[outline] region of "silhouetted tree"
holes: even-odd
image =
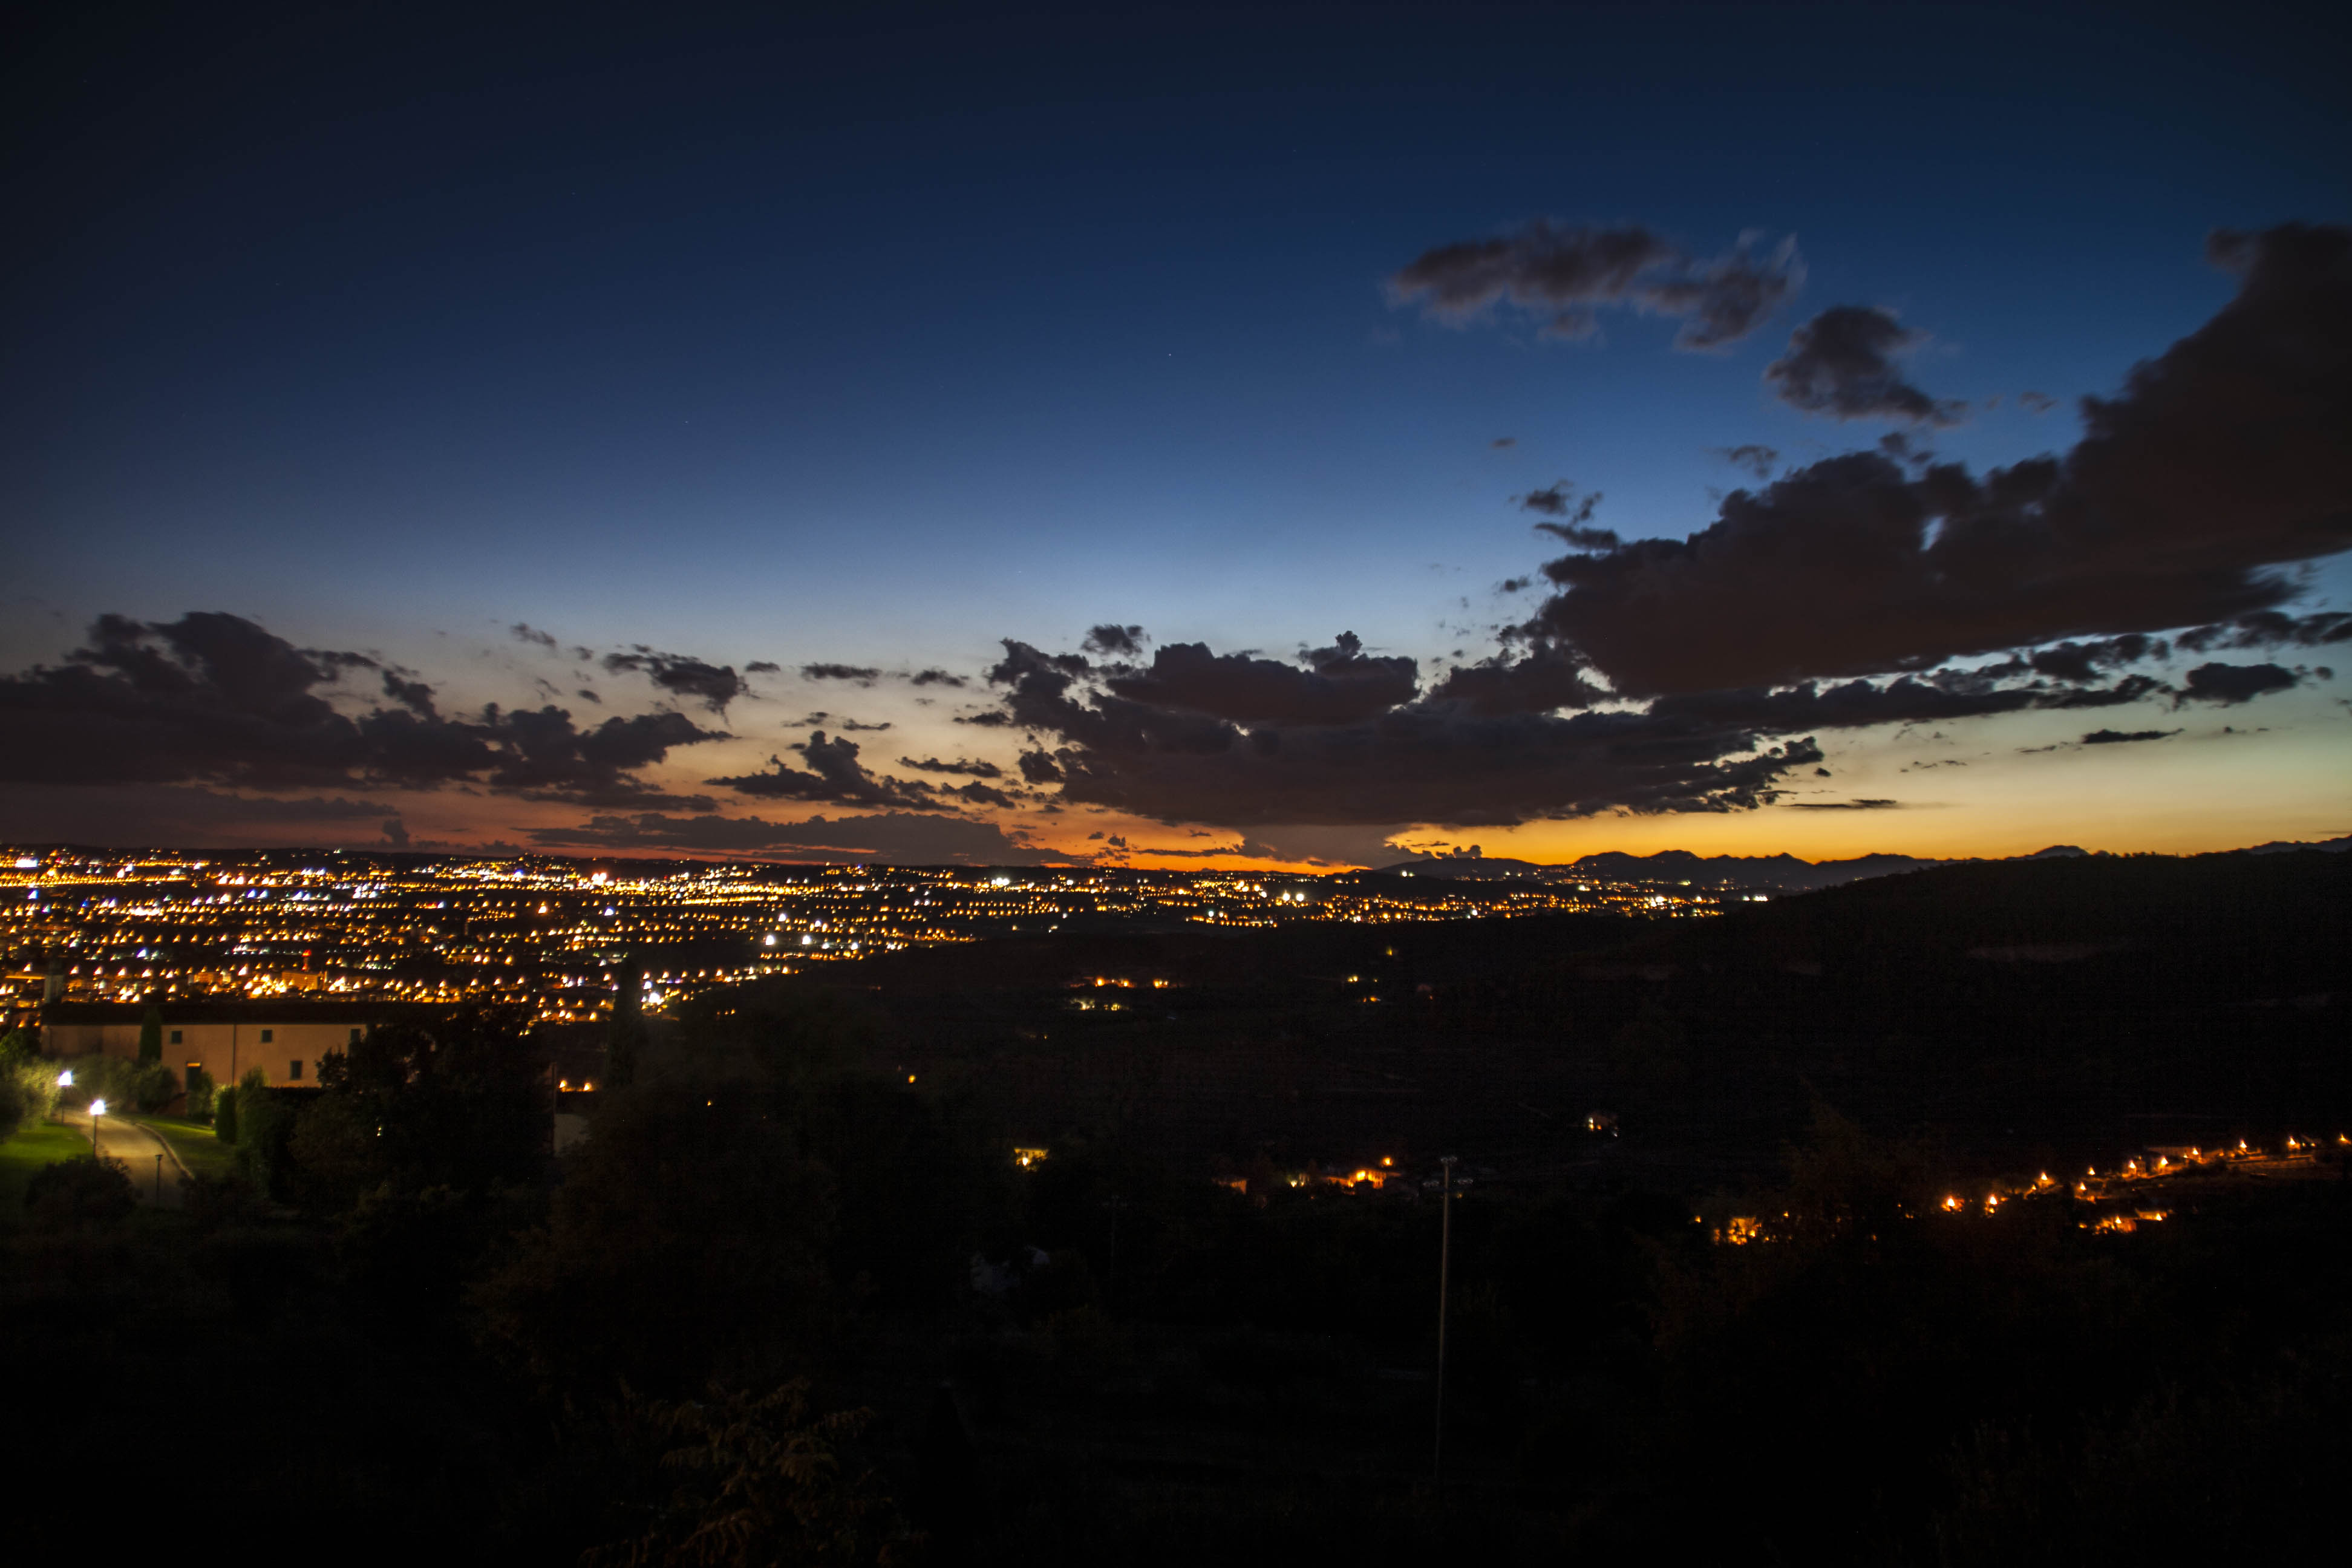
[[[640,1430],[659,1453],[648,1475],[660,1490],[647,1529],[635,1538],[593,1549],[583,1558],[590,1565],[665,1563],[758,1568],[775,1563],[880,1564],[891,1561],[890,1545],[908,1533],[875,1472],[855,1458],[855,1446],[874,1418],[864,1409],[812,1415],[805,1380],[794,1380],[761,1397],[716,1385],[695,1401],[632,1400],[621,1411],[619,1420]]]
[[[793,1353],[817,1324],[827,1304],[823,1247],[831,1215],[828,1184],[789,1130],[754,1096],[737,1090],[641,1084],[607,1100],[586,1142],[572,1153],[545,1224],[524,1234],[513,1258],[476,1293],[488,1335],[547,1385],[608,1390],[618,1380],[651,1391],[688,1388],[730,1364]]]

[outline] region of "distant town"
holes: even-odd
[[[189,853],[19,848],[0,862],[0,941],[8,955],[5,1009],[15,1019],[47,1003],[289,999],[448,1004],[486,999],[528,1005],[536,1023],[583,1023],[611,1014],[623,977],[635,974],[644,1007],[656,1012],[707,989],[884,952],[1017,934],[1496,919],[1569,912],[1706,917],[1739,894],[1669,880],[1598,880],[1560,867],[1545,875],[1416,875],[1414,867],[1318,877],[1115,868],[939,868],[445,857],[299,849]]]

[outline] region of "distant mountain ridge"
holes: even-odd
[[[1456,879],[1572,879],[1580,876],[1606,881],[1673,883],[1708,888],[1784,892],[1811,891],[1868,879],[1948,866],[1988,863],[1980,858],[1938,859],[1895,854],[1872,854],[1846,859],[1810,862],[1785,852],[1771,856],[1705,856],[1675,848],[1643,856],[1616,851],[1591,853],[1569,863],[1551,865],[1475,855],[1423,857],[1377,868],[1381,873]],[[2273,842],[2237,852],[2248,854],[2272,854],[2307,850],[2335,853],[2352,851],[2352,836],[2315,843]],[[1993,858],[2016,861],[2084,858],[2089,853],[2074,846],[2060,844],[2022,856]]]

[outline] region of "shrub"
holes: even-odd
[[[52,1163],[35,1174],[26,1186],[25,1201],[31,1216],[39,1223],[54,1226],[112,1222],[126,1216],[136,1205],[135,1192],[126,1167],[120,1162],[91,1154]]]
[[[224,1144],[234,1145],[238,1142],[239,1125],[238,1089],[232,1085],[222,1087],[214,1092],[214,1128],[216,1140]]]
[[[55,1065],[37,1057],[7,1061],[0,1067],[0,1142],[11,1137],[24,1126],[43,1120],[54,1110],[58,1097]]]
[[[289,1167],[289,1149],[296,1119],[294,1110],[268,1088],[264,1069],[253,1068],[242,1078],[237,1092],[236,1167],[241,1175],[257,1190],[275,1199],[283,1197]]]
[[[201,1067],[191,1066],[186,1069],[185,1087],[186,1102],[184,1113],[189,1119],[201,1121],[211,1119],[215,1113],[215,1089],[210,1075]]]
[[[130,1100],[142,1113],[152,1114],[162,1110],[180,1096],[182,1090],[178,1075],[159,1060],[142,1061],[131,1076],[128,1091]]]

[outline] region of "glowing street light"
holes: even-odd
[[[60,1071],[57,1081],[58,1089],[70,1088],[74,1081],[72,1070],[68,1068]]]
[[[106,1101],[102,1099],[92,1100],[89,1107],[93,1155],[97,1155],[100,1152],[99,1136],[99,1121],[106,1113]]]

